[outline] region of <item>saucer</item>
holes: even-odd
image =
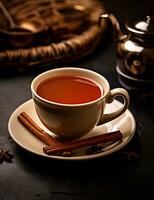
[[[14,111],[10,117],[8,124],[8,127],[10,135],[15,142],[16,143],[21,147],[26,150],[37,155],[53,159],[64,160],[84,160],[93,159],[106,156],[115,152],[119,150],[125,146],[132,139],[135,132],[136,126],[135,120],[132,114],[129,110],[127,110],[119,117],[114,120],[111,121],[102,125],[95,127],[92,131],[88,133],[85,137],[90,137],[95,135],[99,135],[105,133],[114,131],[119,130],[121,131],[123,135],[123,139],[117,142],[112,143],[104,145],[104,146],[100,152],[89,154],[87,154],[87,149],[85,148],[76,151],[71,157],[68,157],[53,155],[50,156],[43,153],[43,147],[47,146],[35,136],[31,133],[18,121],[17,117],[21,112],[25,112],[43,129],[47,132],[51,134],[53,134],[46,128],[44,126],[39,119],[36,113],[34,106],[34,104],[32,98],[21,105]],[[120,101],[114,100],[112,104],[107,104],[105,109],[105,113],[109,113],[114,111],[123,105],[119,102]]]

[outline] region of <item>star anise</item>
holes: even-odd
[[[137,161],[138,160],[138,156],[136,152],[131,150],[127,151],[125,151],[124,154],[125,154],[128,161]]]
[[[0,163],[4,163],[2,162],[5,161],[9,163],[10,163],[14,162],[12,160],[14,157],[15,156],[8,151],[10,150],[6,150],[0,149]]]

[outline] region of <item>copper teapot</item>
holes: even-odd
[[[154,82],[154,17],[150,16],[146,16],[145,19],[143,19],[136,21],[131,21],[125,24],[125,29],[126,27],[127,34],[123,34],[121,31],[119,24],[116,18],[113,14],[105,14],[101,15],[101,20],[103,19],[108,20],[111,22],[113,29],[117,39],[117,46],[116,50],[117,56],[117,64],[116,69],[118,73],[122,76],[131,80],[147,82]]]

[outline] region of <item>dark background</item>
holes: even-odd
[[[15,75],[3,76],[1,71],[0,82],[0,148],[9,149],[14,155],[13,163],[3,162],[0,166],[0,200],[45,199],[71,200],[84,199],[90,200],[95,199],[126,199],[124,200],[144,198],[149,199],[151,194],[153,197],[154,165],[154,114],[153,95],[144,95],[140,96],[137,91],[133,94],[129,91],[131,97],[130,110],[134,114],[137,124],[137,128],[135,136],[128,146],[112,155],[97,160],[77,162],[69,162],[50,160],[44,159],[33,155],[18,147],[17,145],[10,141],[7,126],[9,118],[13,111],[22,103],[31,98],[30,85],[33,78],[38,74],[44,70],[42,69]],[[121,87],[115,68],[116,64],[115,41],[110,37],[98,47],[94,53],[78,62],[68,64],[68,66],[78,66],[91,69],[104,75],[109,81],[112,88]],[[122,30],[124,30],[124,23],[130,20],[142,17],[148,14],[154,14],[154,3],[150,0],[141,1],[125,0],[105,0],[101,1],[108,13],[114,13],[121,25]]]

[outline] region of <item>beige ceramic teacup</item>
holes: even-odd
[[[31,86],[32,95],[36,111],[42,123],[51,131],[58,136],[64,138],[75,138],[82,137],[90,131],[96,126],[110,121],[116,118],[126,111],[129,105],[129,96],[126,90],[122,88],[111,89],[107,80],[101,75],[93,71],[81,68],[70,67],[66,68],[59,68],[47,71],[39,75],[32,81]],[[51,101],[45,99],[38,95],[36,90],[39,84],[43,81],[49,78],[58,76],[80,76],[88,78],[96,82],[103,91],[101,96],[95,100],[89,102],[78,104],[68,104],[58,103]],[[104,114],[105,105],[113,102],[115,96],[122,96],[124,100],[124,104],[120,109],[112,113]]]

